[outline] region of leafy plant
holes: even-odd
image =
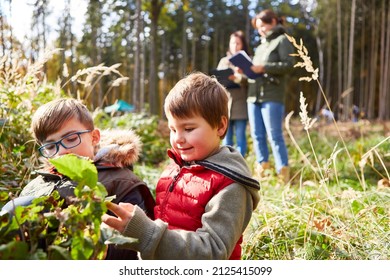
[[[29,206],[16,206],[12,213],[2,213],[0,217],[0,259],[102,259],[106,248],[100,229],[101,217],[106,211],[105,200],[107,192],[104,186],[97,181],[97,169],[91,161],[72,155],[66,155],[59,158],[50,160],[58,171],[77,183],[74,193],[75,197],[70,200],[70,204],[64,209],[64,201],[55,190],[50,196],[35,198]],[[4,190],[0,196],[3,202],[9,199]]]

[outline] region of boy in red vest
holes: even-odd
[[[139,251],[142,259],[241,259],[242,236],[259,201],[259,183],[251,177],[250,171],[242,155],[232,147],[219,145],[227,132],[228,118],[228,98],[225,88],[215,79],[201,73],[193,73],[178,82],[168,94],[164,107],[170,130],[170,140],[172,148],[168,152],[171,162],[163,172],[157,184],[156,191],[155,221],[151,220],[139,207],[128,203],[108,203],[108,207],[116,216],[103,215],[103,221],[126,236],[136,238],[137,241],[126,246],[130,249]]]

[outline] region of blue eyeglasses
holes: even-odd
[[[83,131],[74,132],[67,135],[55,142],[53,142],[47,143],[38,148],[39,151],[42,156],[46,158],[50,158],[54,156],[58,153],[59,149],[59,145],[60,145],[66,149],[68,149],[73,148],[77,146],[81,143],[81,139],[80,135],[86,133],[91,132],[91,130],[81,130]]]

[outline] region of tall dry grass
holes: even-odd
[[[98,104],[102,104],[114,87],[119,87],[129,79],[118,71],[120,64],[110,66],[100,65],[81,69],[69,78],[68,68],[64,64],[62,73],[64,81],[59,76],[55,82],[48,81],[43,67],[62,50],[58,49],[51,49],[46,51],[32,64],[15,51],[12,57],[5,55],[0,59],[0,153],[2,164],[0,168],[0,188],[16,191],[21,188],[29,181],[31,172],[39,166],[36,150],[36,144],[32,137],[30,130],[31,117],[38,107],[47,102],[60,97],[73,97],[83,101],[91,109],[89,100],[94,90],[104,77],[109,86]],[[73,83],[73,91],[69,91],[68,83]]]

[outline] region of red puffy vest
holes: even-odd
[[[162,174],[156,188],[156,205],[154,211],[155,217],[168,223],[168,229],[181,229],[190,231],[194,231],[202,227],[201,218],[205,211],[205,207],[211,198],[224,188],[234,182],[233,180],[228,178],[223,175],[199,165],[195,165],[181,168],[175,164],[171,164]],[[231,254],[230,259],[241,259],[241,251],[242,235]]]

